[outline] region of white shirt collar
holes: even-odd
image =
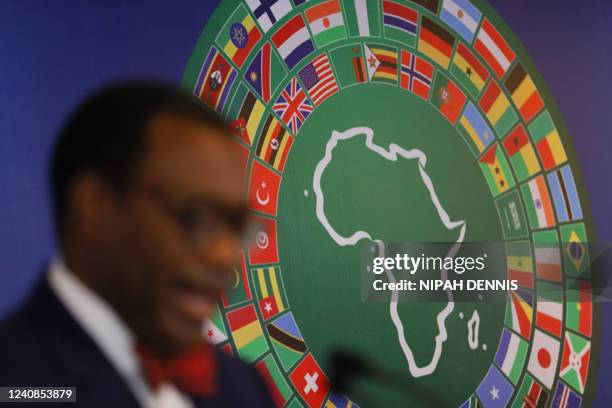
[[[64,306],[77,322],[94,341],[106,357],[124,379],[143,407],[156,408],[192,408],[193,404],[189,399],[171,384],[163,384],[156,393],[152,393],[145,381],[140,370],[140,365],[134,347],[134,338],[130,330],[107,302],[78,279],[67,267],[61,259],[55,259],[50,265],[48,279],[49,285]]]
[[[133,335],[114,310],[101,297],[86,286],[73,274],[68,269],[62,260],[56,259],[51,264],[48,277],[49,284],[65,307],[95,342],[122,376],[129,378],[139,374],[140,367],[133,348],[134,344]]]

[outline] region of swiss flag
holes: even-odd
[[[298,364],[298,365],[290,375],[291,380],[297,390],[309,407],[321,407],[327,395],[330,388],[329,381],[310,353]]]
[[[277,212],[277,206],[278,194],[281,180],[281,176],[277,174],[269,168],[254,160],[252,165],[249,186],[248,204],[250,208],[267,214],[275,216]]]
[[[262,217],[254,217],[254,222],[258,225],[254,239],[254,241],[251,245],[249,251],[249,261],[251,265],[265,264],[278,263],[278,255],[276,235],[276,220]]]

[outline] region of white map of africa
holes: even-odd
[[[366,127],[354,127],[343,132],[333,131],[331,137],[327,143],[324,156],[318,163],[315,169],[313,179],[313,188],[316,198],[316,215],[319,221],[334,241],[340,246],[355,245],[361,240],[365,239],[375,242],[378,248],[378,256],[384,256],[385,249],[382,241],[361,230],[355,231],[351,236],[343,236],[336,231],[327,218],[324,208],[325,199],[321,186],[321,177],[332,160],[334,150],[340,141],[345,141],[360,135],[365,135],[365,145],[368,149],[389,161],[396,162],[399,157],[409,160],[418,159],[418,167],[421,178],[428,191],[442,223],[449,230],[459,229],[458,237],[446,256],[451,257],[457,253],[465,236],[466,224],[464,220],[452,221],[440,202],[426,169],[427,157],[423,152],[417,149],[407,150],[393,143],[386,149],[373,142],[374,134],[373,129]],[[438,333],[435,337],[435,347],[430,362],[422,366],[417,365],[413,352],[405,337],[405,327],[397,311],[398,293],[393,291],[389,309],[390,317],[396,329],[399,343],[408,364],[409,370],[413,377],[419,377],[432,374],[435,370],[442,355],[443,345],[447,338],[446,320],[454,309],[453,292],[447,291],[447,304],[438,314],[436,320]],[[385,271],[389,282],[395,282],[395,278],[390,271]],[[448,275],[447,270],[441,270],[441,279],[446,280]]]

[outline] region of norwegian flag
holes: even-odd
[[[425,100],[427,100],[429,95],[434,69],[432,65],[423,59],[407,51],[402,50],[401,57],[400,87],[411,91]]]
[[[297,134],[303,123],[310,113],[314,111],[314,108],[307,98],[305,92],[299,85],[296,78],[294,76],[283,90],[276,102],[272,108],[281,118],[284,123],[289,127],[294,135]]]
[[[316,106],[318,106],[330,96],[338,91],[338,86],[336,81],[328,58],[326,54],[323,54],[316,58],[299,72],[299,76]]]

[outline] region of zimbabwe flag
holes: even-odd
[[[479,162],[493,196],[496,196],[514,187],[515,186],[515,182],[511,172],[510,167],[502,150],[496,142],[479,160]]]
[[[432,20],[425,16],[422,16],[421,21],[421,25],[418,44],[418,50],[430,58],[439,65],[446,69],[448,68],[455,42],[454,36],[444,28]]]
[[[397,49],[382,45],[370,45],[365,45],[366,57],[366,61],[369,79],[372,81],[378,82],[397,83],[398,75],[398,60]]]
[[[459,116],[467,99],[464,93],[447,77],[438,70],[434,83],[431,102],[452,124],[456,123]]]

